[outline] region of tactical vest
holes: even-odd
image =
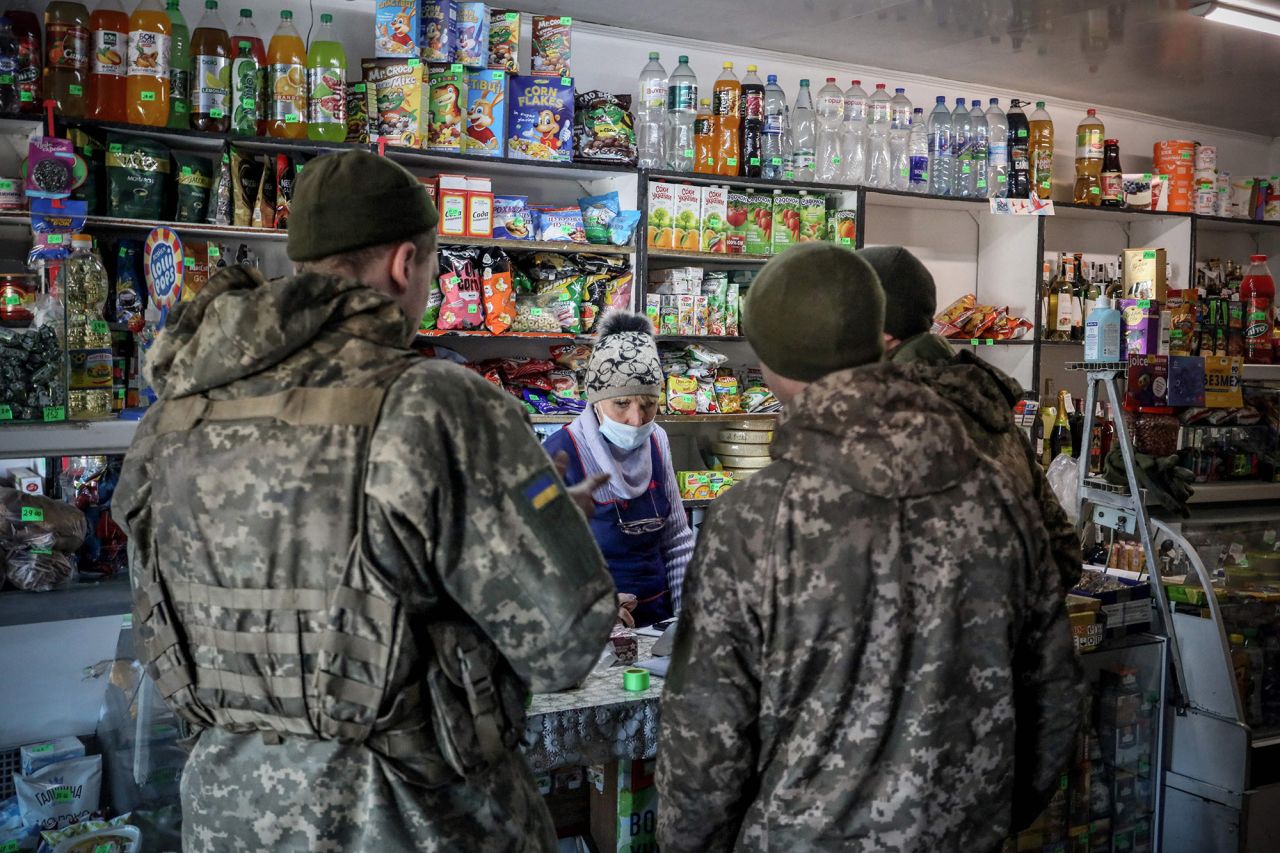
[[[267,558],[275,579],[271,584],[245,584],[261,567],[235,573],[201,558],[209,547],[177,548],[164,540],[164,518],[145,518],[151,565],[135,568],[135,623],[146,667],[170,706],[194,728],[217,727],[239,733],[260,733],[268,744],[293,737],[363,744],[392,760],[391,765],[405,780],[431,786],[454,782],[487,766],[513,749],[524,726],[523,686],[493,645],[463,616],[426,627],[434,650],[417,649],[395,589],[371,563],[365,536],[364,480],[368,451],[386,390],[404,368],[401,364],[380,388],[302,387],[263,397],[214,401],[198,394],[162,402],[148,414],[150,446],[179,441],[167,459],[189,463],[186,471],[167,471],[169,476],[201,477],[215,460],[187,459],[185,438],[205,426],[275,428],[299,460],[345,460],[325,468],[326,484],[340,483],[341,492],[294,483],[287,493],[270,480],[273,460],[263,459],[260,493],[288,495],[285,524],[315,524],[318,537],[327,537],[329,565],[304,565],[270,552],[270,545],[244,543],[244,552]],[[406,655],[422,656],[407,684],[392,685],[394,672],[405,670]],[[253,490],[245,489],[238,498],[254,506]]]

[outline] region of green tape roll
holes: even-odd
[[[623,685],[625,690],[631,692],[642,692],[648,689],[650,685],[650,674],[647,670],[636,668],[629,668],[623,671]]]

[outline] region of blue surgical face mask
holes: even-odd
[[[596,413],[601,434],[612,444],[621,449],[628,451],[634,450],[644,445],[649,439],[655,427],[655,422],[651,421],[639,427],[632,426],[615,421],[602,414],[597,409]]]

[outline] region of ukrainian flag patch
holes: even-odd
[[[523,490],[525,497],[534,510],[542,510],[559,497],[562,492],[561,486],[555,477],[549,473],[543,473],[536,476],[526,484]]]

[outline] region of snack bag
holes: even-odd
[[[420,54],[423,61],[434,63],[450,63],[453,59],[458,39],[457,20],[458,9],[456,0],[427,0],[423,5],[421,17],[422,25],[422,33],[420,41]]]
[[[23,824],[45,830],[57,830],[92,818],[99,808],[102,768],[101,754],[71,759],[49,765],[28,775],[15,774],[14,781]]]
[[[289,212],[296,172],[295,161],[287,154],[276,154],[276,182],[277,186],[275,215],[273,227],[279,230],[287,230]]]
[[[532,22],[532,56],[531,69],[534,74],[546,74],[564,77],[570,76],[572,18],[567,16],[534,16]]]
[[[275,158],[268,155],[263,158],[264,169],[259,184],[259,194],[252,215],[251,226],[257,228],[270,228],[274,222],[275,215],[276,197]]]
[[[431,282],[427,305],[419,327],[419,332],[428,332],[436,329],[440,310],[443,303],[443,294],[439,279],[444,276],[439,276]],[[444,275],[454,275],[451,271]]]
[[[457,6],[457,27],[458,39],[453,61],[469,68],[486,68],[489,59],[490,21],[489,12],[486,4],[482,2],[459,2]]]
[[[482,272],[479,249],[470,247],[444,247],[439,250],[441,271],[452,272],[452,278],[442,274],[440,279],[443,301],[437,327],[443,330],[471,330],[480,328],[485,324],[482,300]]]
[[[377,57],[398,58],[418,57],[418,49],[420,0],[376,0],[375,9],[375,51]]]
[[[630,95],[616,95],[596,90],[575,95],[574,132],[574,149],[576,158],[596,162],[606,162],[635,165],[638,158],[637,144]]]
[[[491,333],[497,335],[508,331],[514,323],[516,314],[516,301],[512,283],[511,260],[501,249],[486,249],[481,253],[482,279],[482,290],[484,298],[485,324]]]
[[[538,226],[536,239],[543,241],[564,241],[582,243],[587,243],[586,231],[581,208],[536,208]]]
[[[170,169],[170,152],[167,146],[154,140],[109,132],[106,163],[109,183],[109,212],[112,217],[153,220],[162,220],[167,178]]]
[[[28,197],[51,198],[65,198],[71,193],[76,156],[72,140],[45,136],[36,136],[29,141],[25,192]]]
[[[509,80],[508,146],[509,156],[515,159],[527,159],[568,162],[572,160],[572,146],[574,115],[573,80],[567,77],[514,76]]]
[[[247,227],[252,225],[255,206],[259,196],[259,190],[263,177],[263,163],[251,156],[247,156],[233,145],[231,153],[233,203],[233,225]]]
[[[208,207],[208,220],[210,224],[225,225],[231,225],[233,220],[233,177],[230,152],[224,148],[219,162],[215,181],[212,187]]]
[[[736,414],[742,411],[741,404],[740,387],[736,376],[718,376],[714,381],[714,389],[720,412],[724,414]]]
[[[430,73],[429,106],[429,120],[427,128],[427,147],[432,150],[461,152],[468,102],[467,73],[449,66],[434,70]]]
[[[493,237],[499,239],[524,240],[533,240],[535,232],[534,217],[529,209],[527,196],[494,196],[494,218]]]
[[[174,166],[178,169],[177,184],[177,206],[175,214],[175,222],[204,222],[207,216],[210,190],[212,186],[213,166],[208,158],[181,152],[174,152]]]
[[[521,13],[517,11],[494,9],[490,11],[488,68],[516,74],[519,69],[519,47],[521,24]]]
[[[537,297],[532,294],[522,292],[516,295],[516,317],[512,327],[512,331],[524,333],[557,333],[561,331],[560,324],[555,314],[543,308]]]
[[[606,244],[610,243],[609,224],[620,212],[619,196],[615,190],[605,194],[580,198],[579,203],[583,221],[586,240],[591,243]]]

